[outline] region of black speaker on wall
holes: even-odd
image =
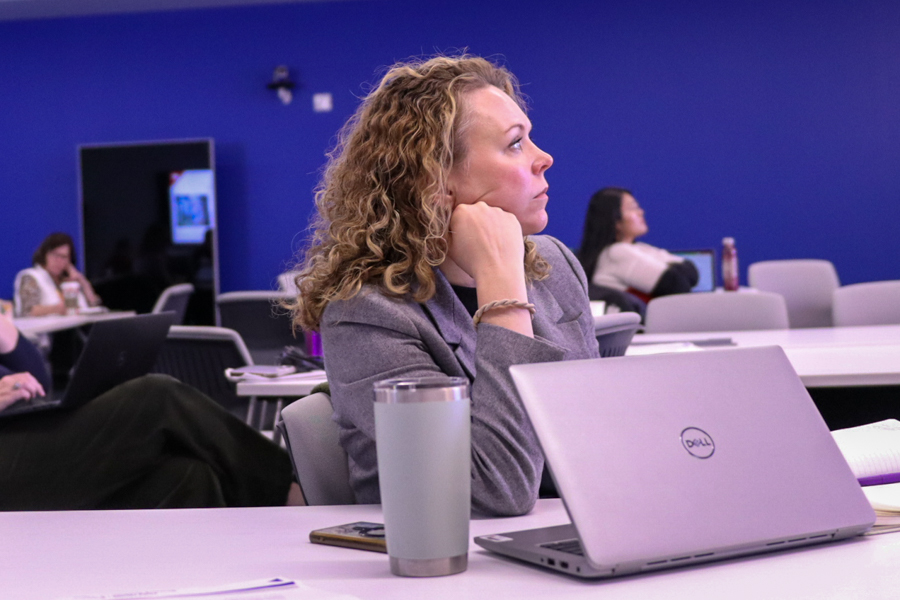
[[[215,299],[219,289],[214,152],[213,139],[193,139],[150,142],[81,145],[78,149],[80,169],[80,199],[83,269],[107,307],[113,309],[149,312],[164,288],[180,283],[192,283],[195,288],[185,319],[185,324],[215,324]]]

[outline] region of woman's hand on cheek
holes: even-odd
[[[499,208],[490,206],[483,202],[479,202],[470,205],[460,204],[453,210],[450,223],[450,241],[449,256],[457,265],[478,282],[480,278],[489,277],[498,270],[523,270],[524,244],[521,226],[514,215]]]

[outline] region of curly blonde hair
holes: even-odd
[[[448,251],[447,232],[453,207],[446,199],[447,177],[454,163],[462,160],[466,151],[460,141],[469,121],[461,99],[469,92],[493,85],[508,94],[522,109],[526,108],[515,78],[508,70],[479,57],[464,55],[454,57],[442,56],[393,65],[342,128],[316,192],[317,216],[312,220],[309,246],[299,258],[296,278],[299,294],[295,300],[286,304],[293,314],[294,325],[307,330],[317,330],[324,310],[330,301],[354,297],[365,284],[372,284],[391,297],[411,296],[416,302],[425,302],[435,294],[435,267],[443,263]],[[526,238],[525,272],[530,280],[546,277],[549,267]]]

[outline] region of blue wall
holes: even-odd
[[[78,144],[214,137],[218,172],[222,290],[270,288],[301,239],[312,209],[312,194],[326,149],[378,68],[411,55],[467,47],[473,53],[499,56],[519,76],[531,101],[535,140],[557,160],[548,174],[551,199],[549,232],[575,247],[589,195],[602,185],[630,186],[645,208],[651,231],[645,241],[670,248],[717,247],[723,235],[736,236],[743,265],[770,258],[813,257],[833,260],[844,283],[900,278],[900,53],[900,3],[889,1],[637,1],[633,2],[461,0],[436,6],[417,0],[367,0],[0,23],[0,221],[0,297],[9,296],[14,272],[27,265],[39,240],[51,230],[77,231],[77,148]],[[265,87],[276,64],[287,64],[304,86],[286,108]],[[311,95],[331,91],[336,109],[330,113],[313,113]]]

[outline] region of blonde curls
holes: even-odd
[[[308,247],[298,259],[298,297],[286,306],[292,310],[295,326],[310,330],[318,329],[323,311],[330,301],[354,297],[366,283],[374,285],[394,297],[409,296],[417,302],[427,301],[435,292],[434,268],[443,263],[448,251],[446,236],[453,206],[446,199],[447,174],[465,152],[459,141],[468,121],[459,101],[466,93],[491,85],[503,90],[525,110],[516,80],[510,72],[479,57],[464,55],[456,57],[439,56],[426,60],[399,63],[390,68],[376,88],[370,92],[341,131],[315,195],[317,210]],[[533,243],[526,239],[526,273],[531,280],[545,277],[550,267],[539,256]]]

